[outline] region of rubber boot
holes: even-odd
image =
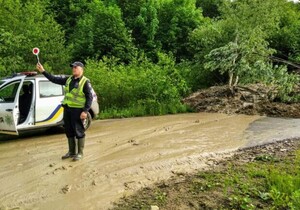
[[[77,155],[73,158],[73,161],[78,161],[82,159],[83,157],[83,151],[85,142],[85,138],[79,138],[78,141],[78,151]]]
[[[76,149],[75,147],[76,145],[74,136],[73,138],[68,138],[68,143],[69,149],[68,153],[66,153],[63,157],[62,155],[62,159],[72,158],[75,157],[76,153],[75,149]]]

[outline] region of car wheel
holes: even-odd
[[[87,116],[88,117],[84,120],[83,121],[84,129],[86,130],[90,127],[92,119],[92,117],[90,113],[88,111]]]

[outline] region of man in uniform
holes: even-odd
[[[87,114],[91,106],[93,98],[92,93],[92,88],[89,80],[83,75],[84,67],[83,63],[77,61],[71,64],[72,70],[72,76],[66,77],[55,76],[45,71],[44,67],[38,62],[37,67],[38,71],[42,73],[47,79],[56,84],[65,85],[65,96],[62,105],[64,108],[64,116],[63,114],[64,121],[65,131],[68,141],[69,151],[61,159],[73,158],[74,161],[77,161],[83,158],[83,152],[85,141],[85,130],[83,124],[83,120],[87,119]],[[78,148],[76,154],[76,143],[75,138],[77,138],[78,142],[77,146]]]

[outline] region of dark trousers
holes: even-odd
[[[65,132],[67,137],[70,138],[76,137],[77,139],[86,137],[85,136],[85,132],[82,120],[80,118],[81,112],[82,114],[82,109],[80,108],[76,108],[64,107],[64,120]]]

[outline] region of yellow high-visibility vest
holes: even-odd
[[[67,105],[68,107],[77,108],[84,108],[86,101],[85,95],[83,91],[83,88],[85,83],[88,79],[84,76],[80,79],[79,84],[77,88],[74,87],[70,92],[69,87],[72,77],[71,75],[67,80],[65,86],[64,91],[65,89],[65,95],[64,99],[62,103],[63,105]]]

